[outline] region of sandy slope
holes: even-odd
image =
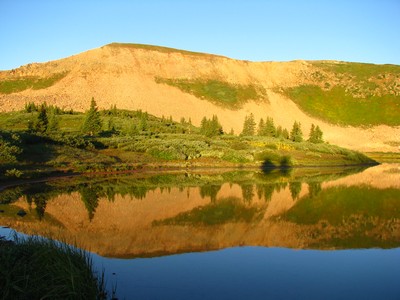
[[[400,142],[400,127],[379,126],[367,129],[334,126],[306,116],[292,101],[273,91],[278,87],[293,86],[310,82],[314,66],[304,61],[282,62],[253,62],[233,60],[225,57],[209,55],[193,55],[176,52],[164,52],[128,47],[105,46],[63,59],[42,64],[30,64],[12,71],[0,72],[0,78],[17,78],[21,76],[37,76],[46,77],[52,74],[68,71],[68,75],[51,87],[43,90],[28,90],[8,95],[0,95],[0,112],[21,109],[26,102],[33,101],[39,103],[45,101],[49,104],[55,104],[61,107],[82,111],[88,108],[91,97],[95,97],[100,108],[108,108],[115,103],[118,108],[131,109],[141,109],[157,116],[172,116],[176,121],[183,117],[190,118],[194,124],[199,124],[203,116],[217,115],[225,130],[229,132],[232,127],[237,134],[241,131],[244,118],[248,113],[254,113],[256,120],[270,116],[274,118],[276,124],[290,129],[295,120],[300,121],[306,135],[312,123],[319,124],[325,135],[325,139],[331,143],[354,149],[369,151],[373,150],[400,151],[398,147],[389,146],[386,142],[395,141]],[[247,103],[242,109],[234,111],[216,106],[209,102],[182,92],[176,88],[155,82],[155,77],[172,78],[210,78],[219,79],[236,84],[261,84],[267,91],[267,97],[262,100]]]

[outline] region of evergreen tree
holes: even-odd
[[[259,136],[263,136],[265,133],[265,124],[263,118],[261,118],[259,122],[257,133]]]
[[[303,134],[301,128],[301,123],[296,121],[295,121],[293,125],[292,129],[290,133],[290,139],[295,142],[302,142],[303,140]]]
[[[213,115],[212,119],[209,120],[205,117],[202,118],[200,129],[200,133],[209,137],[217,136],[218,135],[223,134],[222,126],[221,125],[218,120],[218,117],[215,115]]]
[[[323,133],[319,126],[317,124],[315,131],[315,132],[317,143],[321,143],[325,142],[323,140]]]
[[[276,137],[276,128],[274,124],[273,118],[268,116],[265,125],[265,135],[271,137]]]
[[[58,130],[59,128],[59,120],[55,113],[51,113],[49,118],[48,121],[48,126],[47,130],[51,132],[54,132]]]
[[[47,131],[48,125],[47,109],[45,104],[42,104],[39,110],[39,113],[37,119],[35,123],[34,128],[35,131],[40,133],[44,133]]]
[[[98,111],[96,103],[93,97],[92,98],[90,108],[86,113],[85,119],[82,127],[82,131],[86,134],[88,134],[92,136],[99,133],[101,131],[102,127],[102,123],[100,117],[100,115]]]
[[[312,124],[311,127],[308,141],[312,143],[322,143],[323,141],[323,134],[319,126],[314,126],[316,125]]]
[[[283,137],[283,130],[282,126],[278,125],[280,126],[277,126],[276,131],[276,137],[280,138]]]
[[[243,136],[252,136],[255,134],[255,130],[256,124],[254,120],[254,115],[251,113],[250,115],[245,117],[244,123],[243,126],[243,130],[241,134]]]
[[[290,138],[288,130],[285,128],[284,128],[282,132],[282,137],[285,139],[289,139]]]

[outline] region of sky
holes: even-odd
[[[232,58],[253,61],[287,61],[299,59],[310,60],[335,60],[384,64],[400,64],[400,0],[219,0],[34,0],[0,0],[0,70],[12,69],[31,62],[44,62],[66,57],[114,42],[148,44],[222,55]]]

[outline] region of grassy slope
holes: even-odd
[[[34,90],[44,89],[50,87],[63,78],[67,75],[67,71],[63,73],[59,73],[47,78],[42,78],[35,76],[24,77],[16,79],[4,80],[0,80],[0,94],[9,94],[23,91],[30,88]]]
[[[214,57],[219,55],[208,54],[206,53],[196,52],[184,50],[172,48],[159,46],[149,45],[144,44],[124,43],[112,43],[105,46],[110,47],[121,48],[134,49],[138,49],[154,51],[166,53],[181,53],[181,54],[198,56],[207,57]]]
[[[340,86],[336,86],[328,90],[324,90],[318,86],[314,85],[304,85],[286,89],[287,95],[303,110],[310,115],[333,124],[359,126],[378,125],[383,124],[391,126],[400,126],[400,97],[394,95],[372,96],[365,98],[357,98],[346,92],[345,87]]]
[[[201,99],[205,99],[217,105],[231,109],[240,109],[244,103],[250,100],[258,100],[265,97],[265,91],[261,86],[249,85],[235,85],[225,82],[217,80],[211,80],[196,79],[192,80],[184,79],[175,79],[157,78],[156,82],[170,85],[178,88],[184,92],[189,93]]]
[[[313,62],[314,66],[320,70],[313,73],[313,84],[303,85],[290,88],[286,88],[284,93],[290,98],[304,111],[310,115],[334,124],[358,126],[364,126],[384,124],[391,126],[396,126],[400,125],[400,66],[394,65],[380,65],[356,63],[335,63]]]

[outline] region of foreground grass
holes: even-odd
[[[67,245],[36,237],[30,237],[25,239],[18,238],[15,242],[11,243],[2,241],[0,244],[0,288],[2,299],[106,299],[106,294],[103,278],[100,278],[95,275],[90,257],[86,252]]]

